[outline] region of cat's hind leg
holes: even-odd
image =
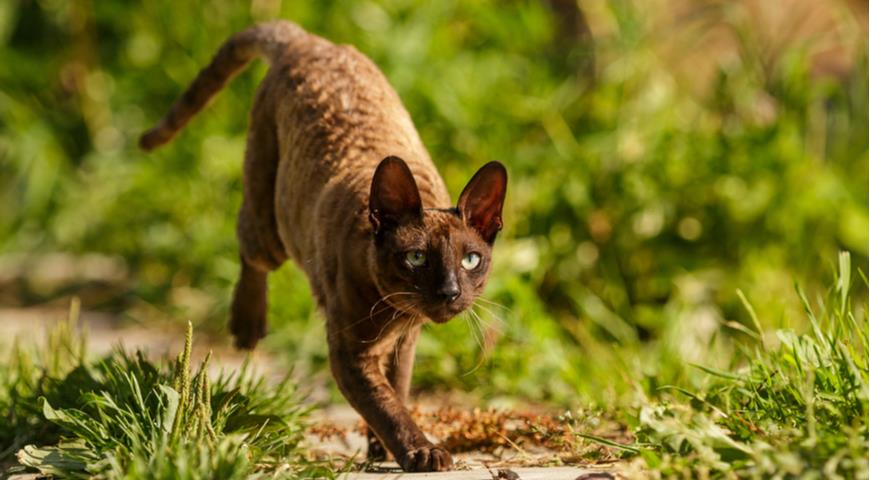
[[[275,211],[275,182],[279,159],[278,145],[273,118],[265,108],[265,89],[261,88],[254,106],[245,154],[244,173],[244,197],[238,218],[237,235],[240,244],[241,272],[233,297],[229,327],[238,348],[251,349],[266,335],[267,294],[267,274],[279,267],[289,258],[278,233]]]
[[[240,277],[235,287],[231,308],[229,328],[235,339],[235,347],[242,349],[253,349],[258,341],[266,335],[267,322],[266,318],[267,310],[267,271],[260,270],[250,264],[242,257]]]

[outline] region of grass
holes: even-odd
[[[207,356],[195,371],[191,367],[192,326],[188,328],[184,350],[174,361],[151,362],[140,352],[131,355],[120,349],[98,360],[87,360],[85,339],[72,331],[76,322],[75,306],[69,320],[50,333],[47,344],[37,350],[36,361],[18,345],[4,361],[3,385],[0,402],[6,422],[0,432],[0,444],[7,446],[0,461],[9,461],[14,453],[20,465],[47,475],[63,478],[216,478],[237,479],[264,476],[292,479],[305,476],[333,477],[329,464],[309,460],[301,446],[308,409],[289,379],[270,386],[243,367],[240,371],[209,380]]]
[[[666,478],[868,478],[868,325],[863,298],[855,305],[850,291],[854,280],[848,253],[840,254],[833,285],[813,306],[801,289],[796,288],[810,328],[803,333],[787,325],[773,332],[764,330],[746,296],[739,292],[755,328],[738,327],[748,340],[733,357],[734,368],[722,369],[700,364],[685,365],[700,381],[646,388],[634,379],[624,388],[634,388],[635,396],[623,403],[600,403],[578,409],[583,401],[577,398],[565,416],[553,417],[495,411],[471,414],[452,409],[418,417],[426,430],[439,434],[457,450],[519,448],[540,444],[560,452],[557,462],[599,463],[621,459],[634,466],[638,475]],[[72,332],[78,306],[74,304],[69,320],[50,333],[44,347],[31,351],[18,344],[3,361],[0,407],[7,421],[0,430],[1,462],[16,457],[20,465],[9,469],[8,474],[28,467],[50,476],[78,478],[168,478],[335,477],[335,464],[312,461],[303,444],[307,410],[292,383],[286,380],[271,387],[245,370],[209,381],[208,356],[194,372],[190,366],[191,326],[187,334],[184,350],[175,360],[154,364],[138,352],[132,356],[119,349],[99,360],[87,361],[85,338]],[[610,359],[599,359],[590,371],[606,368]],[[632,356],[631,351],[615,350],[613,355]]]
[[[693,365],[711,379],[704,389],[691,391],[678,386],[663,386],[659,389],[677,394],[662,402],[643,397],[636,418],[629,420],[636,426],[637,452],[651,469],[664,477],[696,478],[703,476],[730,478],[868,478],[868,324],[863,305],[856,310],[848,293],[852,280],[848,253],[841,253],[835,282],[826,299],[813,308],[800,288],[795,289],[805,308],[810,331],[799,334],[790,328],[779,329],[772,337],[761,330],[745,331],[753,341],[741,351],[742,367],[728,371]]]

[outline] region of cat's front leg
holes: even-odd
[[[413,472],[440,471],[451,470],[453,463],[450,454],[444,449],[433,445],[416,425],[379,366],[380,357],[364,350],[358,350],[340,345],[330,345],[330,359],[331,369],[340,389],[353,408],[360,414],[405,471]]]
[[[410,324],[397,341],[393,352],[388,354],[386,375],[394,391],[404,405],[408,405],[412,372],[417,341],[420,333],[421,324]],[[366,434],[368,443],[367,459],[371,461],[386,461],[387,455],[385,448],[371,428],[367,428]]]

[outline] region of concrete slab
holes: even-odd
[[[351,473],[338,477],[342,480],[413,480],[417,479],[450,480],[594,480],[614,479],[618,477],[609,473],[598,470],[592,470],[573,467],[526,467],[522,468],[500,469],[487,469],[461,470],[447,472],[427,473],[405,473],[400,471],[384,472]],[[513,472],[517,476],[511,476],[509,472]]]

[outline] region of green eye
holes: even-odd
[[[418,267],[423,266],[426,262],[426,254],[423,252],[418,250],[416,251],[410,251],[406,253],[405,258],[408,263],[413,267]]]
[[[467,254],[462,258],[461,262],[461,266],[466,270],[472,270],[476,268],[480,264],[481,258],[479,254],[473,252]]]

